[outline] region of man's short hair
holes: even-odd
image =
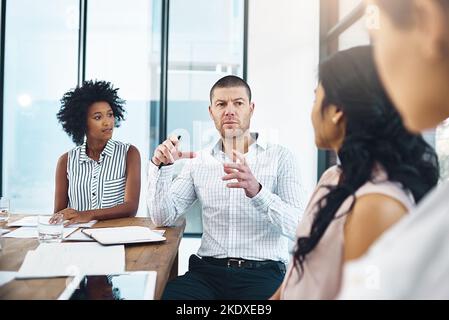
[[[228,75],[218,80],[212,87],[210,91],[210,101],[212,102],[213,93],[215,89],[220,88],[242,87],[244,87],[247,93],[250,103],[251,101],[251,90],[248,84],[241,78],[237,76],[232,75]]]

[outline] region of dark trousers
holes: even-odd
[[[272,261],[261,266],[249,268],[241,267],[230,267],[212,264],[203,260],[195,255],[191,255],[189,261],[189,271],[184,275],[176,278],[168,283],[165,289],[162,299],[167,300],[266,300],[275,292],[282,283],[285,273],[285,265],[279,262]]]

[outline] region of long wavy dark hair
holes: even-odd
[[[412,134],[406,130],[398,113],[381,85],[373,60],[372,47],[365,46],[348,49],[337,53],[319,66],[319,79],[326,95],[322,104],[322,112],[330,105],[335,105],[344,113],[346,120],[346,133],[341,147],[338,152],[340,163],[341,175],[337,186],[325,186],[329,192],[317,202],[317,211],[314,217],[309,236],[298,238],[294,254],[294,266],[303,274],[303,264],[307,256],[317,245],[335,216],[342,203],[349,197],[353,199],[351,207],[345,214],[351,211],[355,203],[355,192],[368,181],[372,181],[372,174],[375,164],[381,165],[388,175],[388,180],[400,183],[404,189],[412,193],[416,202],[420,201],[427,192],[437,184],[439,175],[439,168],[437,156],[434,150],[420,135]]]

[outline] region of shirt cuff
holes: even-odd
[[[160,168],[157,166],[150,160],[149,169],[149,177],[151,177],[152,176],[162,180],[167,179],[172,179],[174,165],[165,165]]]
[[[273,197],[272,193],[262,186],[262,187],[258,194],[252,198],[251,197],[251,201],[255,208],[259,211],[266,211],[270,206],[274,200]]]

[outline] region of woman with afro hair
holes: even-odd
[[[141,164],[139,151],[133,145],[112,140],[113,128],[119,126],[124,117],[124,100],[120,99],[115,88],[109,82],[101,81],[85,81],[83,85],[65,93],[61,101],[61,107],[58,113],[57,117],[63,128],[77,146],[59,158],[56,169],[54,214],[52,221],[62,218],[66,221],[65,225],[88,222],[92,220],[100,220],[135,216],[138,208],[140,189],[140,176]]]

